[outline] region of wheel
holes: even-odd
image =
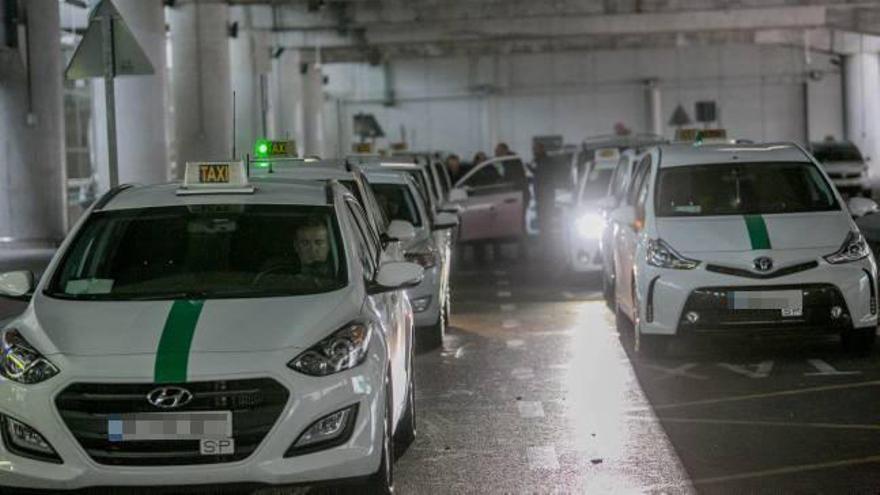
[[[394,435],[394,450],[396,459],[400,458],[408,449],[415,440],[417,433],[416,422],[415,399],[415,381],[410,368],[410,384],[408,388],[406,402],[403,415],[398,424],[398,428]]]
[[[446,322],[444,314],[446,312],[441,309],[439,313],[437,323],[427,328],[417,329],[416,334],[416,341],[418,349],[421,352],[432,350],[442,346],[443,340],[445,333]]]
[[[386,400],[385,409],[385,424],[383,432],[381,460],[379,468],[367,481],[365,486],[361,493],[368,493],[372,495],[389,495],[394,493],[393,467],[394,457],[394,443],[392,439],[393,425],[392,389],[391,384],[390,371],[387,371],[385,381],[385,396]]]
[[[609,309],[614,310],[616,306],[615,289],[614,283],[613,279],[609,279],[603,272],[602,277],[603,295],[606,305]]]
[[[658,335],[642,334],[637,328],[636,333],[636,352],[641,355],[647,357],[661,357],[666,354],[672,337],[665,335]]]
[[[849,353],[864,356],[870,354],[873,349],[874,344],[876,340],[876,329],[872,327],[870,328],[854,329],[843,333],[841,336],[841,341],[845,351]]]

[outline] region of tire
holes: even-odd
[[[394,435],[394,446],[395,460],[402,457],[415,440],[417,435],[415,403],[415,382],[412,373],[412,369],[410,369],[410,383],[407,393],[407,400],[404,409],[404,413],[398,424],[398,428]]]
[[[646,335],[637,330],[636,341],[636,350],[639,355],[647,357],[662,357],[666,355],[672,337],[665,335]]]
[[[390,374],[390,370],[386,375],[385,382],[385,395],[386,399],[385,412],[385,425],[383,433],[383,442],[380,466],[376,473],[370,476],[366,483],[361,493],[367,493],[371,495],[390,495],[394,493],[394,483],[393,470],[394,458],[393,423],[392,391]]]
[[[602,275],[603,296],[607,307],[613,311],[616,307],[615,287],[614,284],[613,279],[609,280],[609,277],[605,276],[604,271]]]
[[[419,352],[426,352],[441,347],[443,342],[443,338],[445,334],[446,322],[442,308],[439,314],[437,323],[429,327],[416,330],[416,339],[417,347]]]
[[[841,342],[844,349],[847,353],[863,356],[867,356],[872,352],[876,339],[876,329],[872,327],[868,328],[855,329],[844,332],[841,336]]]

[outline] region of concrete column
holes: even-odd
[[[880,123],[876,120],[880,112],[880,58],[877,53],[857,53],[844,56],[844,63],[846,123],[846,138],[858,146],[866,158],[870,158],[871,176],[877,176],[880,171]]]
[[[20,46],[18,50],[0,47],[0,178],[0,245],[28,247],[50,246],[60,241],[66,233],[66,164],[64,148],[64,130],[59,5],[58,0],[30,0],[19,3],[26,19],[26,36],[19,38]]]
[[[309,64],[306,72],[303,76],[302,109],[303,119],[303,149],[304,155],[324,155],[326,152],[324,148],[324,112],[323,73],[320,67],[314,64]]]
[[[152,64],[155,72],[147,76],[122,76],[115,80],[119,182],[148,184],[166,182],[169,177],[169,155],[166,125],[166,114],[168,107],[166,99],[167,74],[165,12],[163,0],[113,0],[115,5]],[[98,174],[99,188],[102,192],[108,188],[108,159],[106,149],[106,123],[104,103],[104,84],[99,80],[95,80],[94,88],[97,148],[104,151],[98,154]]]
[[[202,0],[179,0],[170,11],[171,40],[172,44],[172,73],[176,158],[176,176],[182,177],[186,161],[223,160],[231,158],[232,123],[229,43],[228,36],[228,6],[224,3]]]
[[[302,76],[300,72],[301,55],[295,50],[287,50],[279,57],[272,60],[272,75],[270,81],[271,108],[273,112],[271,135],[277,139],[292,139],[296,141],[299,151],[303,150],[302,115],[301,105],[303,86]]]
[[[649,81],[646,85],[647,113],[647,123],[649,132],[662,136],[664,131],[663,126],[662,101],[662,96],[661,91],[656,81]]]
[[[255,32],[251,29],[253,25],[251,7],[230,7],[230,19],[239,24],[238,37],[230,39],[231,79],[232,89],[236,94],[236,129],[235,134],[237,154],[241,157],[252,150],[256,139],[263,137],[275,138],[269,132],[263,81],[270,70],[268,39],[265,32]]]

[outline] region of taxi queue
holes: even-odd
[[[0,274],[0,295],[30,302],[26,310],[0,330],[0,438],[4,488],[54,490],[115,486],[268,485],[326,484],[358,493],[393,493],[395,461],[416,438],[414,365],[416,347],[433,348],[442,342],[450,312],[450,274],[455,243],[516,241],[525,251],[531,172],[517,156],[507,156],[480,163],[454,183],[436,155],[415,153],[400,157],[353,156],[340,160],[263,157],[243,162],[188,163],[181,183],[115,187],[95,203],[71,231],[39,281],[23,270]],[[863,351],[873,345],[877,319],[877,265],[846,204],[812,155],[793,144],[737,144],[723,143],[657,144],[616,154],[617,165],[592,160],[569,213],[569,263],[579,270],[601,272],[606,300],[639,352],[661,352],[672,338],[691,333],[808,330],[839,333],[848,349]],[[601,190],[598,201],[583,201],[584,192]]]

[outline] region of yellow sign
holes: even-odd
[[[356,143],[352,145],[353,153],[372,153],[373,148],[372,143]]]
[[[727,134],[725,129],[706,129],[685,128],[676,130],[676,140],[679,141],[691,142],[701,140],[723,140],[727,139]]]
[[[226,184],[230,182],[229,177],[229,164],[224,163],[222,164],[199,164],[199,182],[205,184]]]

